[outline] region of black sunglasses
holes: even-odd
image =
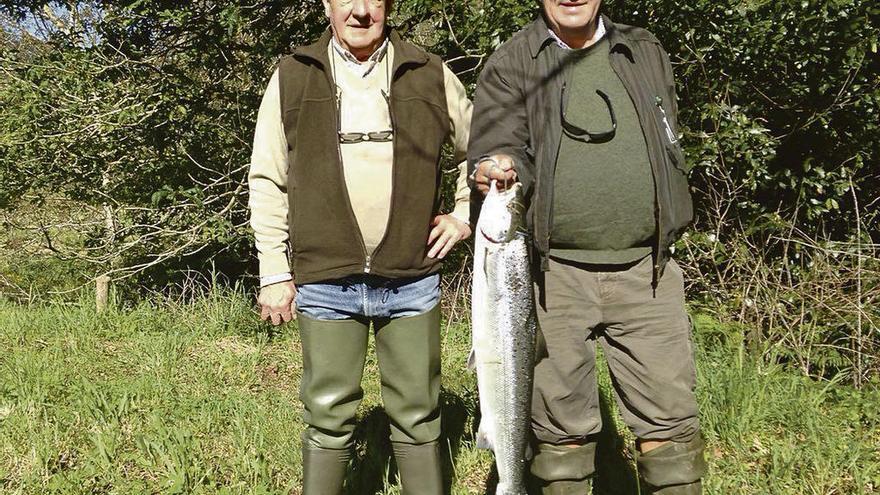
[[[612,124],[612,128],[608,131],[594,133],[583,129],[567,121],[565,117],[565,85],[563,85],[560,102],[562,127],[565,134],[572,139],[586,143],[595,143],[599,144],[607,142],[615,137],[617,126],[617,121],[610,99],[607,94],[600,90],[595,91],[605,102],[609,112]]]
[[[393,137],[394,133],[393,129],[381,131],[365,132],[341,132],[341,93],[337,94],[337,133],[340,144],[353,144],[363,142],[388,142],[393,141]],[[389,115],[391,115],[391,105],[389,96],[383,89],[382,95],[385,100],[388,107]]]

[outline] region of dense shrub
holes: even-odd
[[[698,0],[683,3],[666,0],[606,0],[605,9],[615,20],[650,28],[669,50],[678,81],[683,137],[692,173],[698,216],[694,230],[678,246],[688,267],[694,299],[759,329],[748,337],[754,348],[817,375],[851,369],[856,384],[878,367],[878,194],[880,59],[877,54],[880,6],[869,0]],[[246,226],[246,190],[243,184],[256,108],[271,67],[290,46],[314,38],[325,26],[319,1],[250,2],[124,2],[1,1],[0,8],[7,17],[0,40],[2,114],[0,120],[0,208],[40,205],[46,198],[72,197],[92,213],[92,220],[71,226],[89,236],[86,245],[54,248],[93,263],[93,274],[110,271],[118,277],[138,273],[137,283],[162,284],[173,269],[213,262],[229,273],[242,273],[254,261]],[[397,0],[393,23],[419,44],[444,57],[471,90],[488,54],[536,15],[538,3],[511,0],[458,2]],[[466,257],[460,253],[448,271],[466,275]]]

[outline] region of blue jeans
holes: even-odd
[[[335,320],[373,318],[397,318],[414,316],[428,312],[438,304],[440,296],[440,274],[434,274],[416,278],[393,279],[372,275],[361,275],[323,282],[298,285],[295,304],[298,311],[308,317],[318,320]]]

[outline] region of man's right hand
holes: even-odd
[[[511,186],[517,181],[517,175],[514,169],[514,161],[511,156],[504,154],[497,154],[484,159],[478,163],[474,177],[477,188],[483,195],[487,194],[489,190],[491,181],[496,179],[496,184],[499,190],[503,190]]]
[[[264,322],[270,320],[273,325],[277,326],[284,322],[288,322],[296,318],[295,305],[296,287],[293,281],[287,281],[265,286],[261,288],[258,298],[258,302],[261,307],[261,318]]]

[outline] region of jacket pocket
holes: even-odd
[[[663,144],[669,159],[673,166],[686,175],[690,170],[684,155],[679,138],[669,121],[668,116],[663,106],[663,98],[658,95],[655,99],[656,114]]]
[[[671,162],[675,168],[685,174],[689,173],[690,169],[685,158],[680,144],[676,143],[671,143],[665,142],[664,146]]]

